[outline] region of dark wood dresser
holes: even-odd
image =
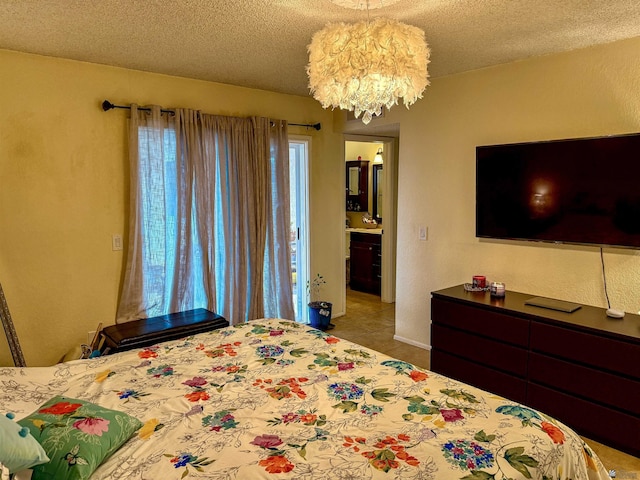
[[[195,309],[171,314],[126,322],[106,327],[101,331],[104,341],[102,348],[103,354],[113,353],[136,348],[142,348],[166,341],[172,340],[229,326],[228,322],[224,317],[205,309]]]
[[[612,319],[606,316],[605,309],[586,305],[571,314],[524,304],[537,295],[508,291],[503,299],[492,298],[488,292],[467,292],[461,285],[432,292],[431,311],[431,370],[533,407],[558,419],[582,435],[636,456],[640,456],[640,316],[627,313],[623,319]]]

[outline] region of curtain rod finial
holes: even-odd
[[[107,111],[111,109],[115,108],[115,105],[107,100],[104,100],[102,103],[102,107],[103,111]]]

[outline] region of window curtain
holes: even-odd
[[[222,315],[232,324],[263,317],[294,318],[289,247],[289,180],[287,122],[259,117],[244,118],[210,115],[187,109],[175,109],[175,115],[162,114],[158,105],[144,111],[132,104],[129,141],[130,169],[130,210],[127,266],[117,316],[117,323],[196,308],[206,308]]]

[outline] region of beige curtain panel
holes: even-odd
[[[196,308],[206,308],[222,315],[232,324],[263,317],[294,318],[289,241],[289,178],[287,122],[259,117],[243,118],[203,114],[195,110],[175,109],[175,115],[162,114],[158,105],[144,112],[132,104],[131,111],[129,147],[130,163],[130,216],[127,264],[122,294],[117,314],[117,323]]]

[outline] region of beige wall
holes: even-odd
[[[321,132],[291,126],[290,132],[311,136],[311,178],[313,183],[311,203],[312,271],[321,270],[328,282],[325,292],[338,311],[344,310],[340,286],[344,278],[344,263],[340,252],[344,227],[344,183],[335,181],[337,174],[341,180],[344,174],[342,135],[334,133],[332,112],[323,110],[313,99],[59,59],[0,50],[0,226],[0,278],[28,366],[53,364],[71,348],[87,339],[87,331],[94,330],[99,322],[113,324],[123,270],[123,252],[111,251],[111,235],[117,233],[125,234],[128,188],[126,111],[102,112],[99,106],[104,98],[121,105],[130,102],[194,108],[210,113],[244,116],[255,115],[283,118],[295,123],[323,123]],[[0,335],[0,366],[13,365],[4,336]],[[337,212],[329,218],[326,211]]]
[[[370,165],[373,165],[375,155],[377,151],[382,145],[380,142],[376,143],[375,142],[345,141],[345,161],[357,160],[359,155],[362,159],[370,162]]]
[[[396,327],[397,338],[414,340],[426,346],[430,344],[430,291],[470,281],[473,274],[485,274],[489,280],[504,281],[508,289],[598,306],[605,306],[599,250],[595,247],[559,246],[527,242],[487,241],[475,238],[475,149],[477,145],[605,135],[640,131],[640,38],[597,47],[519,62],[434,80],[423,99],[409,109],[395,107],[384,121],[400,123]],[[640,252],[632,250],[604,248],[611,305],[635,314],[640,308]],[[428,226],[428,241],[418,241],[419,225]]]
[[[344,148],[340,113],[324,111],[311,99],[0,50],[0,181],[0,222],[0,277],[29,366],[55,362],[100,322],[113,323],[122,273],[122,252],[111,252],[111,234],[124,231],[127,190],[126,143],[126,112],[101,112],[98,105],[105,97],[116,103],[132,102],[198,108],[209,113],[274,116],[298,123],[322,121],[321,132],[310,131],[312,159],[311,177],[312,273],[320,270],[328,282],[326,293],[336,312],[344,311],[341,290],[344,277]],[[605,306],[597,248],[477,240],[474,234],[475,145],[640,132],[640,38],[588,49],[543,57],[434,80],[422,100],[407,110],[400,105],[372,123],[400,123],[396,337],[429,346],[429,292],[469,280],[474,273],[506,282],[507,288],[594,305]],[[634,250],[604,249],[612,305],[630,312],[640,311],[640,258]],[[12,364],[7,347],[0,335],[0,365]],[[428,242],[418,241],[418,226],[428,226]]]

